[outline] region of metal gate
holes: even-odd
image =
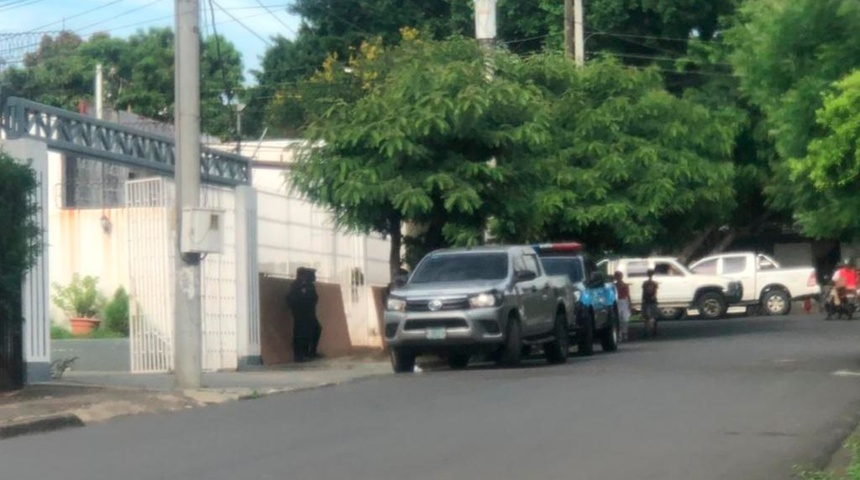
[[[131,313],[130,335],[132,372],[164,372],[173,370],[174,318],[173,312],[174,268],[176,258],[175,239],[172,220],[174,216],[175,192],[172,180],[161,178],[128,181],[126,188],[126,195],[128,211]],[[209,371],[237,368],[237,327],[238,319],[235,212],[235,194],[231,188],[206,185],[201,187],[201,205],[224,210],[223,253],[205,256],[201,264],[202,348],[203,369]]]
[[[128,210],[128,244],[130,291],[130,343],[132,372],[139,373],[172,371],[174,362],[173,347],[174,343],[173,308],[174,250],[171,246],[173,235],[170,223],[173,200],[169,198],[170,190],[167,180],[161,178],[128,181],[126,185],[126,199]]]
[[[201,187],[202,201],[203,206],[224,210],[223,250],[221,254],[206,256],[202,262],[201,285],[203,344],[203,369],[211,371],[226,369],[235,369],[237,364],[237,290],[235,200],[233,189],[206,185]]]

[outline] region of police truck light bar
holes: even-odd
[[[575,242],[566,242],[564,243],[554,243],[536,244],[532,246],[538,253],[568,253],[572,252],[579,253],[582,249],[582,244]]]

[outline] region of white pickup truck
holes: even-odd
[[[655,272],[654,279],[658,284],[658,304],[661,310],[667,309],[682,313],[686,310],[695,310],[704,318],[714,319],[723,316],[731,305],[737,304],[742,298],[742,286],[740,282],[716,275],[706,275],[694,273],[676,259],[669,257],[650,257],[648,258],[625,258],[601,261],[598,265],[611,276],[616,271],[622,272],[626,282],[630,284],[631,304],[634,310],[640,310],[642,293],[641,284],[647,277],[647,271],[652,268]]]
[[[749,306],[761,306],[764,312],[770,315],[785,315],[791,311],[791,301],[819,296],[821,290],[813,267],[781,268],[777,261],[767,255],[750,252],[732,252],[714,255],[703,258],[691,264],[689,269],[698,274],[713,274],[741,281],[743,286],[743,296],[741,304]]]

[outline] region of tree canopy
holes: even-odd
[[[688,237],[699,218],[691,213],[713,215],[703,221],[721,220],[730,215],[733,193],[731,154],[738,123],[665,91],[658,71],[630,69],[612,60],[596,61],[580,70],[558,53],[523,58],[502,52],[494,55],[495,75],[488,81],[483,54],[473,40],[457,39],[442,42],[414,39],[377,55],[374,62],[359,63],[356,69],[328,77],[331,84],[363,78],[367,94],[334,98],[308,131],[310,147],[290,173],[294,186],[312,199],[336,211],[340,224],[358,231],[374,230],[398,238],[401,220],[420,226],[413,240],[409,261],[436,247],[481,243],[485,228],[500,239],[522,242],[569,236],[586,240],[595,248],[617,248],[623,245],[644,246],[666,232],[664,225],[674,222],[679,228],[669,234],[679,239]]]
[[[751,104],[763,114],[763,126],[769,140],[774,143],[770,162],[772,179],[767,185],[768,199],[774,207],[791,211],[805,233],[817,237],[836,238],[857,233],[857,227],[833,217],[841,207],[852,207],[855,201],[848,192],[824,186],[821,168],[834,173],[832,162],[840,159],[825,160],[824,152],[834,144],[829,139],[838,128],[828,116],[846,110],[832,105],[819,114],[829,93],[839,84],[843,89],[842,95],[850,95],[850,83],[837,83],[860,64],[860,4],[851,0],[806,0],[786,1],[748,0],[740,10],[734,27],[726,33],[733,51],[730,58],[740,80],[740,88]],[[826,217],[815,217],[832,210]],[[824,162],[820,169],[815,163]]]
[[[105,69],[106,95],[105,104],[120,110],[128,109],[147,117],[164,121],[172,121],[174,97],[174,69],[173,34],[170,28],[154,28],[145,32],[141,31],[125,39],[111,37],[105,34],[96,34],[86,41],[72,32],[63,32],[54,37],[44,36],[38,49],[25,57],[23,66],[4,70],[0,75],[0,83],[4,89],[4,95],[16,95],[61,108],[76,110],[79,100],[93,100],[96,63],[102,63]],[[205,39],[201,47],[201,115],[205,132],[226,138],[234,136],[231,110],[224,106],[224,97],[237,97],[243,80],[241,55],[231,43],[223,38],[211,36]]]

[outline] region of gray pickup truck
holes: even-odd
[[[522,246],[493,246],[462,249],[437,250],[423,258],[405,283],[394,289],[387,298],[384,319],[384,333],[395,372],[413,372],[417,355],[428,353],[445,357],[452,368],[465,368],[474,354],[490,353],[498,363],[511,366],[519,364],[523,351],[533,346],[541,345],[549,363],[563,363],[567,361],[569,347],[568,328],[574,317],[574,289],[568,278],[559,276],[548,277],[534,248]]]

